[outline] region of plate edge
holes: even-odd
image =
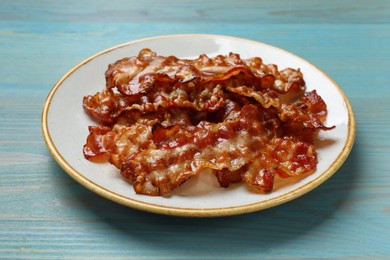
[[[162,214],[189,217],[213,217],[235,215],[257,211],[280,205],[301,196],[314,189],[331,177],[341,166],[351,152],[356,134],[356,124],[352,107],[349,101],[339,85],[328,75],[322,70],[307,60],[281,48],[261,42],[249,39],[215,34],[170,34],[172,35],[155,36],[126,42],[101,51],[93,55],[76,65],[57,81],[49,93],[45,101],[41,117],[41,124],[43,136],[47,147],[55,160],[68,175],[85,187],[94,192],[110,200],[126,206],[145,211]],[[278,197],[267,200],[260,203],[254,203],[238,206],[219,208],[205,208],[201,209],[185,208],[181,208],[158,205],[129,198],[108,190],[91,181],[73,168],[60,154],[51,138],[47,120],[51,102],[56,92],[63,82],[78,69],[97,57],[123,47],[136,43],[152,40],[156,40],[164,38],[173,38],[176,37],[217,37],[251,42],[256,44],[265,45],[294,56],[306,62],[310,65],[314,67],[336,86],[338,91],[342,96],[343,100],[346,105],[348,113],[348,130],[347,139],[343,148],[335,161],[324,173],[305,185],[297,189]]]

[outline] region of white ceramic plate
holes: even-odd
[[[169,215],[206,217],[232,215],[255,211],[275,206],[296,198],[312,190],[333,175],[346,159],[353,145],[355,134],[355,123],[351,106],[339,86],[323,72],[308,62],[299,57],[281,49],[262,43],[250,40],[216,35],[171,35],[138,40],[123,44],[101,52],[80,63],[59,80],[48,95],[42,114],[42,127],[44,137],[50,151],[57,162],[70,176],[89,189],[106,198],[133,208]],[[117,169],[109,164],[96,164],[84,159],[82,148],[88,134],[87,126],[95,124],[86,114],[82,108],[82,97],[102,90],[105,85],[104,73],[108,65],[124,57],[137,55],[140,50],[145,47],[150,48],[160,55],[173,55],[183,58],[194,58],[204,53],[210,56],[232,52],[238,53],[244,58],[259,56],[266,63],[276,64],[281,69],[287,67],[300,68],[304,75],[308,90],[316,89],[328,105],[329,114],[326,125],[336,125],[334,130],[320,133],[317,141],[319,162],[315,173],[278,188],[270,194],[257,194],[247,189],[245,185],[232,185],[228,188],[220,188],[214,177],[206,175],[191,179],[169,196],[163,197],[154,197],[135,194],[132,186],[122,179]]]

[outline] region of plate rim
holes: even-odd
[[[352,149],[356,134],[356,124],[352,107],[347,97],[339,85],[327,74],[322,70],[307,60],[299,56],[284,49],[258,41],[239,37],[214,34],[170,34],[143,38],[122,43],[98,52],[77,64],[60,78],[54,85],[46,98],[41,116],[41,125],[43,137],[47,147],[55,160],[66,173],[84,187],[99,195],[116,203],[136,209],[153,213],[186,217],[219,217],[254,212],[277,206],[297,198],[316,188],[328,179],[338,170],[348,157]],[[218,38],[239,41],[246,41],[265,46],[291,55],[303,60],[315,68],[327,78],[336,87],[346,106],[348,113],[348,125],[347,138],[344,146],[333,163],[316,178],[302,186],[279,196],[258,202],[237,206],[218,208],[190,208],[166,206],[142,201],[124,196],[106,188],[90,180],[80,172],[73,168],[72,165],[65,160],[57,148],[50,135],[48,120],[48,115],[52,101],[57,91],[61,86],[63,82],[82,66],[88,63],[97,57],[123,47],[138,43],[176,37]]]

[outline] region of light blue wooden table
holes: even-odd
[[[253,258],[338,258],[381,259],[390,257],[390,25],[390,1],[227,1],[156,1],[29,1],[1,0],[0,6],[0,258],[66,258],[70,259],[85,258],[181,259],[218,258],[244,259]],[[115,45],[139,38],[176,33],[198,33],[221,34],[253,39],[280,47],[301,56],[324,70],[342,87],[354,109],[357,125],[357,133],[354,147],[347,161],[333,177],[313,191],[289,203],[260,212],[223,218],[200,219],[170,217],[143,212],[122,206],[102,198],[78,184],[61,169],[51,156],[42,138],[40,122],[42,108],[47,95],[57,80],[71,68],[94,53]]]

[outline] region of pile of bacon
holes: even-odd
[[[203,54],[193,60],[159,56],[149,49],[144,49],[135,57],[125,58],[109,65],[106,74],[106,88],[94,95],[85,96],[83,100],[83,109],[100,124],[89,127],[89,134],[83,151],[86,159],[96,162],[108,161],[119,169],[123,177],[132,184],[136,193],[151,195],[162,195],[170,192],[195,175],[212,171],[223,188],[230,184],[243,181],[256,190],[264,192],[273,191],[275,177],[285,178],[315,172],[317,161],[316,148],[313,143],[313,137],[318,130],[330,130],[323,124],[327,114],[326,105],[316,91],[306,92],[302,72],[289,68],[279,71],[276,65],[263,63],[262,58],[241,59],[238,54],[221,55],[211,58]]]

